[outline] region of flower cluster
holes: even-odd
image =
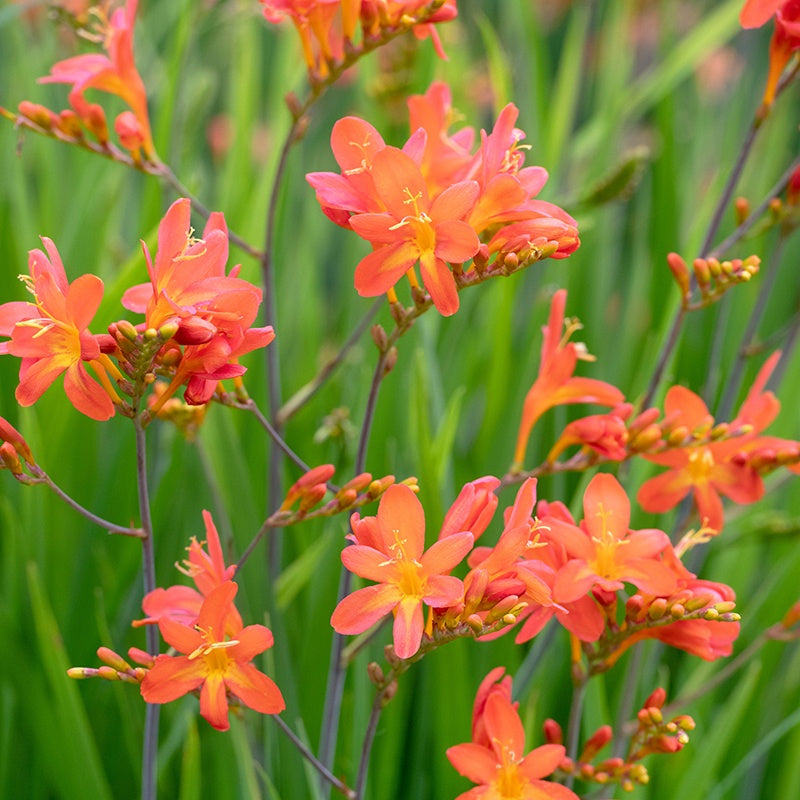
[[[185,386],[184,399],[195,406],[211,400],[221,380],[239,377],[247,370],[237,362],[241,355],[269,344],[275,336],[271,327],[252,328],[261,300],[261,290],[237,276],[238,266],[225,275],[228,252],[227,229],[222,214],[212,213],[201,240],[192,237],[189,200],[180,199],[171,206],[159,227],[159,247],[154,264],[145,247],[150,282],[130,288],[123,296],[123,306],[146,317],[139,327],[124,319],[109,326],[109,334],[93,335],[87,329],[102,300],[103,282],[99,277],[87,273],[69,284],[59,253],[51,240],[43,238],[44,250],[30,251],[29,275],[21,277],[34,300],[0,304],[0,335],[10,340],[0,344],[0,354],[16,355],[22,359],[16,397],[21,406],[32,405],[62,373],[66,395],[80,412],[96,420],[107,420],[118,411],[130,415],[157,375],[170,379],[149,408],[153,417],[181,386]]]
[[[646,700],[637,714],[637,728],[629,743],[627,755],[623,758],[615,756],[596,761],[597,756],[614,740],[614,732],[610,725],[602,725],[587,739],[579,755],[574,759],[565,757],[559,765],[559,771],[564,774],[573,775],[585,782],[603,785],[618,784],[625,791],[632,791],[636,784],[643,785],[649,783],[649,773],[641,760],[652,753],[674,753],[680,751],[689,741],[688,732],[693,730],[695,726],[693,719],[685,714],[666,721],[662,712],[667,693],[659,687]],[[550,744],[559,745],[563,744],[563,734],[560,726],[554,719],[547,719],[544,724],[545,737]]]
[[[705,532],[718,532],[723,528],[724,516],[721,494],[739,504],[754,503],[764,495],[763,475],[784,466],[794,472],[800,471],[800,442],[761,435],[778,414],[781,405],[773,393],[764,389],[781,355],[776,351],[761,368],[734,420],[728,423],[716,423],[702,399],[684,386],[672,386],[665,396],[663,418],[658,408],[647,409],[636,415],[620,390],[607,382],[573,375],[578,359],[591,360],[583,344],[569,341],[573,332],[581,327],[577,320],[565,319],[566,291],[560,290],[553,296],[548,326],[544,328],[539,373],[525,397],[512,469],[520,471],[533,426],[548,409],[562,404],[591,403],[612,407],[608,413],[584,416],[567,424],[548,454],[545,465],[552,466],[565,450],[578,444],[586,457],[575,464],[575,468],[585,468],[599,462],[619,462],[638,455],[669,470],[643,483],[636,498],[644,510],[654,513],[668,512],[691,492]]]
[[[575,220],[555,205],[535,198],[548,178],[542,167],[524,167],[524,133],[514,126],[519,112],[512,103],[503,109],[491,133],[481,132],[479,150],[470,152],[475,132],[467,127],[451,135],[448,131],[454,116],[448,86],[435,82],[425,94],[409,98],[411,136],[402,148],[389,147],[371,124],[357,117],[344,117],[334,125],[330,143],[341,173],[320,172],[307,175],[325,214],[339,225],[351,229],[373,245],[374,251],[356,266],[355,287],[363,297],[387,293],[395,300],[393,286],[406,274],[413,288],[418,286],[414,268],[419,262],[423,285],[437,309],[446,317],[459,309],[458,288],[488,269],[491,257],[505,275],[544,257],[565,258],[579,246]],[[474,261],[466,271],[462,265],[470,259]]]
[[[271,23],[279,23],[286,17],[290,18],[300,36],[305,62],[312,82],[322,81],[342,66],[345,59],[359,53],[356,41],[357,27],[361,27],[362,47],[374,45],[411,29],[418,38],[432,37],[438,56],[445,57],[435,24],[452,20],[457,16],[456,0],[260,0],[266,20]]]
[[[232,580],[237,567],[225,565],[219,535],[209,512],[203,511],[206,542],[193,538],[188,549],[189,556],[178,569],[193,580],[196,588],[180,585],[156,589],[145,595],[142,605],[147,617],[133,622],[134,627],[157,624],[163,638],[172,649],[181,655],[147,653],[137,648],[129,649],[129,657],[141,666],[131,667],[122,657],[105,647],[98,648],[98,656],[105,665],[98,668],[75,667],[68,671],[69,676],[78,679],[93,677],[138,684],[145,702],[159,704],[169,702],[191,692],[199,693],[201,715],[215,728],[222,731],[229,729],[229,703],[243,704],[264,714],[279,714],[286,706],[277,685],[251,663],[255,657],[273,645],[273,634],[263,625],[244,626],[234,601],[239,586]]]
[[[128,152],[135,163],[157,162],[149,119],[145,86],[136,67],[133,52],[133,32],[138,0],[127,0],[124,7],[116,9],[108,19],[102,9],[96,8],[92,18],[98,20],[99,28],[86,36],[101,41],[106,54],[94,53],[75,56],[56,63],[48,76],[41,78],[40,83],[64,83],[72,86],[68,96],[70,108],[57,113],[41,105],[25,101],[20,104],[15,119],[18,124],[75,144],[86,144],[85,131],[93,137],[100,149],[113,157],[115,153],[110,143],[108,124],[105,111],[101,105],[89,101],[85,96],[86,90],[95,89],[119,97],[129,108],[116,116],[114,130],[122,147]]]

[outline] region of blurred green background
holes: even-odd
[[[401,340],[398,364],[382,386],[366,466],[374,475],[418,476],[431,539],[462,483],[485,474],[504,474],[511,461],[522,400],[537,372],[540,333],[554,289],[568,287],[567,313],[582,319],[582,338],[598,361],[581,372],[613,382],[632,400],[642,396],[679,300],[664,260],[670,249],[696,256],[717,199],[759,102],[766,71],[769,31],[739,32],[739,2],[569,2],[565,0],[459,0],[459,20],[439,28],[450,60],[437,60],[430,43],[408,37],[365,59],[315,106],[307,135],[291,154],[277,217],[277,335],[284,399],[306,383],[338,349],[373,302],[356,296],[351,274],[368,245],[324,218],[303,173],[335,169],[328,138],[335,119],[353,113],[372,121],[390,144],[401,145],[408,133],[404,98],[440,78],[449,82],[464,124],[488,128],[507,101],[516,103],[530,149],[526,160],[551,172],[543,197],[567,208],[579,219],[582,247],[570,260],[543,264],[461,294],[461,311],[448,320],[429,313]],[[39,488],[24,487],[0,474],[0,796],[33,798],[133,797],[138,794],[144,706],[134,688],[102,681],[71,682],[66,667],[96,664],[96,646],[144,647],[144,634],[129,623],[141,615],[140,548],[136,541],[108,537]],[[268,27],[255,1],[141,0],[134,49],[148,92],[157,150],[206,206],[224,212],[231,228],[259,248],[276,158],[290,122],[281,98],[306,91],[298,44],[292,26]],[[106,282],[106,297],[93,332],[122,316],[118,301],[125,288],[146,278],[139,238],[154,246],[157,223],[176,195],[154,179],[33,134],[22,136],[3,120],[0,136],[0,302],[25,298],[18,276],[42,234],[55,240],[71,278],[94,271]],[[509,637],[485,645],[463,640],[432,654],[407,673],[378,727],[369,781],[370,798],[451,798],[470,787],[445,760],[446,747],[469,739],[473,694],[489,668],[504,664],[515,679],[530,748],[542,743],[541,722],[551,716],[566,726],[571,693],[568,639],[559,629],[520,647]],[[698,723],[690,744],[679,755],[649,759],[651,782],[631,797],[729,800],[800,797],[800,653],[795,645],[770,643],[745,669],[687,709]],[[159,586],[179,582],[175,565],[192,535],[202,535],[201,508],[211,509],[231,560],[239,556],[267,514],[265,439],[250,416],[215,407],[192,445],[167,425],[153,425],[148,434]],[[285,534],[281,578],[271,585],[265,547],[261,546],[238,575],[242,617],[271,625],[277,643],[263,664],[287,697],[285,721],[317,748],[345,517],[290,528]],[[249,710],[223,735],[201,720],[193,696],[162,709],[158,784],[162,797],[315,798],[314,774],[270,721]],[[21,409],[13,401],[19,363],[0,358],[0,413],[23,432],[41,465],[75,498],[100,515],[123,524],[137,516],[133,429],[125,417],[100,425],[78,415],[55,385],[33,408]],[[749,238],[728,256],[763,255],[761,275],[688,323],[666,379],[705,393],[712,409],[725,388],[748,319],[768,275],[776,274],[738,399],[769,352],[786,344],[798,309],[797,243],[790,238],[780,261],[769,258],[779,234],[772,231]],[[774,490],[759,506],[735,510],[722,537],[711,545],[702,575],[734,586],[743,618],[737,653],[798,600],[798,500],[791,482],[771,480]],[[289,422],[286,438],[309,464],[336,463],[339,481],[350,476],[376,350],[365,335],[325,388]],[[58,109],[66,106],[66,88],[36,84],[56,60],[75,53],[75,37],[35,3],[9,4],[0,5],[0,103],[10,109],[25,98]],[[658,684],[672,697],[703,685],[720,667],[648,643],[635,672],[628,653],[611,673],[591,680],[583,734],[615,720],[623,692],[631,692],[635,710]],[[797,89],[791,86],[764,125],[738,191],[757,204],[797,153]],[[335,772],[353,783],[372,694],[364,666],[382,655],[378,641],[349,672]],[[580,199],[633,153],[646,154],[627,193],[601,206],[581,205]],[[800,438],[798,358],[791,352],[778,392],[784,407],[771,433]],[[552,412],[535,428],[527,464],[542,460],[559,429],[584,408]],[[538,497],[568,502],[576,512],[587,475],[541,479]],[[263,409],[267,406],[262,358],[250,356],[246,386]],[[632,495],[652,469],[635,463],[623,475]],[[243,276],[258,282],[258,264],[232,247],[231,263],[243,262]],[[634,528],[675,522],[634,512]],[[349,421],[314,439],[332,413]],[[287,487],[299,474],[287,465],[282,478]],[[720,236],[734,227],[729,209]],[[590,797],[621,797],[610,788]]]

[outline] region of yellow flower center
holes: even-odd
[[[202,656],[209,672],[217,672],[226,673],[231,660],[226,650],[239,644],[239,640],[215,641],[212,627],[205,631],[198,626],[194,626],[206,641],[195,649],[188,657],[190,661]]]
[[[690,453],[689,458],[688,470],[692,483],[696,484],[703,483],[707,481],[715,465],[715,461],[712,453],[708,447],[702,447],[696,449]]]
[[[596,554],[591,566],[596,575],[610,579],[616,579],[619,572],[616,555],[617,548],[630,542],[626,540],[618,538],[609,526],[609,519],[613,514],[605,509],[601,502],[596,515],[601,519],[602,525],[601,535],[591,537],[596,545],[595,552]]]
[[[516,754],[503,743],[502,748],[502,764],[498,766],[496,776],[492,783],[492,787],[499,797],[508,800],[522,800],[526,797],[525,790],[529,785],[529,780],[519,771]]]

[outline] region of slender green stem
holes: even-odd
[[[156,588],[155,565],[152,521],[150,510],[146,448],[146,436],[140,414],[134,420],[136,435],[136,452],[139,510],[142,528],[143,578],[145,595]],[[142,765],[142,800],[156,800],[156,765],[158,741],[158,723],[160,706],[156,704],[146,704]],[[159,649],[159,637],[157,625],[147,625],[146,630],[146,648],[148,652],[155,655]]]
[[[160,177],[175,190],[177,194],[189,198],[195,211],[201,216],[207,220],[212,213],[177,177],[168,165],[161,163],[156,174]],[[228,234],[229,240],[243,251],[254,258],[260,260],[263,254],[234,232],[229,229]]]
[[[355,795],[356,800],[363,798],[367,777],[371,751],[384,702],[384,690],[378,689],[375,696],[372,707],[362,746],[362,750],[359,763],[356,786]]]
[[[143,529],[132,527],[134,526],[124,527],[110,522],[96,515],[77,502],[56,484],[48,474],[38,468],[35,477],[37,482],[45,483],[59,498],[85,518],[112,534],[144,539],[146,535]]]
[[[341,634],[334,633],[329,663],[329,668],[324,707],[319,752],[320,761],[327,766],[331,766],[335,754],[346,670],[342,657],[345,637]],[[374,416],[378,393],[384,373],[388,351],[382,351],[379,357],[371,384],[364,415],[354,471],[357,475],[364,470],[367,446]],[[337,597],[337,604],[350,592],[352,581],[352,574],[342,566]]]
[[[306,759],[320,774],[320,775],[349,800],[355,800],[357,794],[334,775],[319,761],[305,744],[278,715],[272,715],[272,719]]]
[[[584,676],[579,680],[575,681],[573,687],[573,694],[568,725],[566,750],[567,748],[567,756],[574,761],[577,760],[583,707],[588,681],[588,676]],[[572,788],[574,781],[574,774],[569,774],[566,780],[566,787]]]
[[[771,267],[761,284],[755,306],[748,321],[746,329],[742,336],[736,359],[730,374],[725,381],[725,391],[717,410],[717,419],[726,419],[733,406],[733,402],[736,396],[749,349],[753,345],[759,325],[763,317],[767,303],[776,281],[786,242],[786,236],[781,236],[778,241],[770,259]]]
[[[386,300],[381,296],[373,304],[336,355],[324,365],[313,379],[294,394],[280,409],[276,417],[276,423],[283,425],[308,402],[323,386],[336,369],[345,359],[352,348],[362,336],[366,328],[384,304]]]

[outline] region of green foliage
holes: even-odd
[[[739,1],[695,3],[544,3],[460,0],[458,20],[440,28],[450,61],[435,61],[428,41],[395,42],[391,54],[410,63],[408,92],[422,92],[434,78],[448,80],[465,123],[488,128],[504,102],[515,102],[531,149],[527,163],[545,165],[551,177],[541,197],[560,204],[574,197],[582,242],[577,254],[465,292],[457,316],[421,319],[400,343],[398,360],[379,396],[366,466],[375,475],[418,476],[431,540],[462,483],[486,474],[503,474],[511,462],[522,401],[537,371],[542,326],[555,288],[569,288],[567,313],[583,320],[581,338],[598,360],[581,373],[613,382],[632,400],[642,396],[680,301],[664,261],[669,250],[695,255],[756,107],[766,71],[766,35],[738,32]],[[4,471],[0,477],[0,796],[31,798],[128,797],[138,785],[144,708],[134,687],[102,681],[70,682],[64,672],[70,665],[96,665],[95,647],[144,647],[144,635],[128,623],[141,615],[139,542],[106,536],[39,487],[21,487]],[[254,2],[203,3],[142,1],[135,48],[148,87],[157,147],[181,179],[209,208],[223,210],[231,229],[259,249],[282,140],[292,121],[281,100],[288,91],[303,96],[305,76],[292,25],[269,29]],[[107,284],[98,322],[114,321],[124,288],[147,279],[139,238],[154,251],[158,220],[176,195],[168,185],[62,144],[19,132],[2,120],[0,139],[0,302],[23,298],[17,277],[41,234],[56,241],[70,277],[95,271]],[[396,146],[407,138],[402,106],[374,98],[388,85],[380,54],[373,54],[314,107],[305,137],[290,155],[276,223],[277,336],[284,400],[307,383],[345,340],[373,303],[353,291],[352,270],[369,245],[324,218],[303,173],[334,168],[328,140],[334,120],[349,113],[368,119]],[[369,782],[370,798],[450,798],[469,788],[444,758],[447,746],[469,740],[472,698],[486,671],[502,663],[524,691],[530,745],[542,743],[540,724],[549,715],[565,726],[571,695],[568,641],[562,632],[518,647],[509,635],[490,644],[459,641],[428,656],[406,674],[379,724]],[[744,669],[687,710],[699,723],[690,745],[678,755],[649,761],[652,779],[634,798],[800,797],[798,652],[793,645],[771,643]],[[149,430],[158,584],[172,584],[190,536],[202,534],[201,508],[213,511],[228,555],[240,556],[266,516],[266,440],[252,415],[212,407],[198,442],[190,445],[169,429]],[[271,626],[277,642],[265,667],[287,696],[286,722],[317,749],[345,520],[334,518],[293,527],[284,534],[281,576],[272,584],[265,545],[260,546],[239,574],[242,616]],[[246,709],[225,737],[199,719],[193,697],[163,707],[158,781],[161,797],[317,798],[316,777],[271,722]],[[0,358],[0,414],[21,429],[43,467],[84,506],[122,525],[137,516],[133,430],[125,418],[97,425],[79,416],[55,386],[30,410],[15,405],[16,365]],[[796,599],[798,498],[778,485],[756,512],[743,511],[710,547],[704,575],[733,585],[745,620],[737,653],[780,617]],[[760,277],[689,320],[666,379],[719,398],[758,295]],[[340,483],[352,475],[356,443],[348,433],[313,442],[325,416],[341,408],[360,426],[377,351],[366,334],[328,383],[287,425],[286,440],[312,465],[335,462]],[[42,14],[22,17],[22,4],[0,9],[0,104],[11,109],[24,98],[62,108],[67,92],[35,81],[76,44]],[[638,680],[626,681],[627,658],[591,686],[583,733],[609,722],[629,688],[634,710],[661,681],[671,698],[699,688],[721,668],[646,645]],[[739,190],[757,204],[796,152],[796,88],[790,87],[767,121]],[[366,679],[366,662],[383,658],[381,633],[355,661],[346,685],[336,774],[354,776],[374,691]],[[790,239],[781,263],[762,265],[778,273],[738,398],[797,313],[796,242]],[[798,438],[795,404],[800,378],[793,353],[778,393],[785,405],[774,434]],[[546,455],[555,434],[574,414],[558,410],[540,421],[528,451],[531,464]],[[574,504],[584,483],[570,475],[540,481],[539,497]],[[261,408],[267,408],[265,365],[251,354],[245,384]],[[771,252],[775,234],[753,234],[732,256]],[[212,154],[208,125],[222,118],[231,136],[229,150]],[[230,258],[249,280],[259,281],[257,261],[233,246]],[[721,83],[708,82],[710,56],[732,65]],[[634,492],[651,470],[637,464],[621,477]],[[727,212],[719,240],[733,228],[732,212]],[[640,512],[633,527],[655,524]],[[388,307],[377,318],[390,330]],[[725,347],[711,351],[717,330]],[[759,525],[765,510],[779,515]],[[506,488],[500,508],[514,500]],[[286,486],[298,476],[287,466]]]

